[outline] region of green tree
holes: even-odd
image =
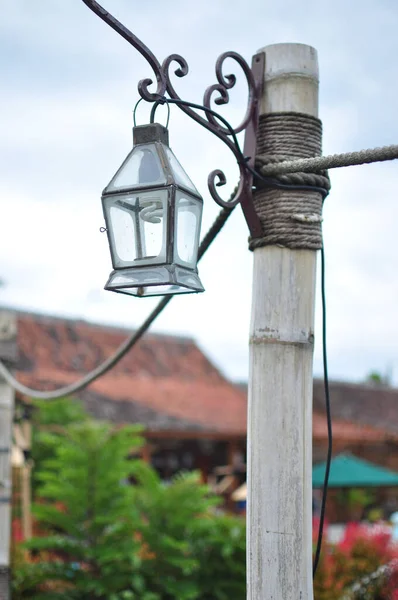
[[[32,442],[31,455],[35,467],[33,471],[33,489],[34,495],[40,482],[36,476],[42,472],[42,464],[48,459],[54,456],[54,452],[58,442],[58,438],[69,425],[87,422],[89,417],[82,404],[79,400],[72,398],[61,398],[49,401],[35,400],[32,403],[33,409],[31,423],[32,421]],[[49,431],[52,435],[48,435]]]
[[[144,463],[136,463],[136,470],[135,505],[140,513],[140,532],[144,544],[146,560],[142,562],[142,572],[146,582],[146,588],[159,595],[162,600],[226,600],[232,598],[244,598],[246,592],[245,557],[245,522],[242,518],[217,514],[215,509],[221,500],[209,492],[208,486],[201,484],[198,472],[178,474],[169,485],[164,485],[155,471]]]
[[[217,503],[219,499],[209,496],[208,486],[200,485],[197,472],[178,475],[168,487],[163,484],[156,472],[142,462],[136,470],[137,485],[135,489],[135,504],[141,515],[141,533],[145,548],[146,560],[142,566],[147,585],[164,600],[193,600],[201,597],[201,586],[199,581],[201,565],[194,543],[194,532],[199,528],[201,520],[208,517],[209,509]]]
[[[385,374],[383,374],[379,371],[374,370],[374,371],[369,372],[365,379],[366,383],[378,386],[385,386],[390,387],[392,384],[392,373],[391,369],[387,369]]]
[[[217,515],[216,508],[219,501],[199,479],[199,473],[181,473],[168,486],[163,483],[154,469],[142,461],[128,459],[129,454],[142,443],[137,427],[113,429],[108,425],[91,421],[84,412],[81,405],[63,400],[57,405],[42,404],[35,415],[37,428],[35,437],[36,453],[37,502],[35,512],[41,535],[29,543],[34,562],[17,566],[14,571],[13,600],[55,600],[59,598],[101,600],[223,600],[231,598],[243,598],[245,594],[245,522],[242,518]]]
[[[192,534],[192,541],[194,548],[194,553],[200,565],[198,576],[201,593],[200,599],[225,600],[243,600],[246,596],[246,524],[244,518],[228,515],[209,515],[208,518],[204,518],[196,522]]]
[[[47,447],[53,449],[54,456],[43,461],[42,468],[38,475],[40,486],[37,492],[42,501],[36,505],[34,511],[44,535],[34,538],[27,546],[40,554],[40,561],[21,568],[14,582],[15,598],[64,598],[114,600],[125,598],[139,598],[143,600],[157,600],[155,595],[144,595],[142,576],[139,576],[141,544],[135,535],[138,515],[134,516],[133,487],[125,484],[134,470],[134,461],[128,459],[129,452],[141,444],[137,427],[128,427],[115,431],[108,425],[87,420],[80,424],[72,424],[57,434],[46,432],[41,434]]]

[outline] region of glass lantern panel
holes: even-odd
[[[114,268],[119,268],[164,262],[166,258],[167,237],[168,189],[136,193],[136,194],[108,196],[103,199],[105,213],[108,226],[108,235],[112,253],[112,260]]]
[[[112,272],[105,287],[106,290],[132,295],[139,297],[165,295],[195,292],[200,292],[205,291],[197,274],[183,267],[175,267],[172,265],[163,265],[161,266],[147,266],[136,268],[128,268]]]
[[[118,171],[104,191],[106,193],[136,186],[166,184],[166,178],[157,151],[156,145],[152,143],[153,144],[135,146]]]
[[[191,268],[196,268],[199,239],[201,222],[202,202],[179,190],[176,191],[175,214],[175,262]]]
[[[171,150],[168,146],[164,146],[164,147],[176,184],[181,186],[193,192],[194,194],[199,195],[199,193],[189,177]]]
[[[121,293],[141,298],[141,297],[162,296],[196,292],[198,290],[192,290],[188,288],[176,285],[159,285],[157,286],[146,286],[134,288],[122,288],[115,290],[111,290]]]

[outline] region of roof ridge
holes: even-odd
[[[79,317],[52,314],[25,309],[20,309],[9,306],[0,305],[0,310],[13,312],[17,316],[29,316],[34,317],[41,321],[73,322],[74,323],[88,326],[97,329],[105,329],[109,331],[131,334],[139,329],[137,328],[129,327],[96,321],[92,321]],[[155,338],[166,338],[190,342],[199,347],[197,341],[191,336],[170,333],[156,332],[146,332],[145,335]]]
[[[398,387],[387,385],[376,385],[362,381],[358,382],[352,381],[346,381],[338,379],[329,379],[329,386],[338,385],[356,389],[360,388],[364,390],[378,392],[387,392],[397,394],[398,392]],[[314,377],[313,380],[314,384],[324,385],[324,380],[320,377]]]
[[[368,391],[379,392],[386,392],[391,393],[395,395],[398,393],[398,387],[385,385],[374,385],[364,382],[346,381],[338,379],[333,379],[329,378],[329,385],[331,389],[334,386],[343,386],[349,388],[362,389]],[[234,382],[236,386],[242,389],[243,391],[248,388],[248,381],[239,380]],[[313,377],[313,384],[324,386],[324,381],[322,377]]]

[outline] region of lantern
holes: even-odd
[[[102,194],[102,202],[113,267],[114,268],[105,286],[106,290],[142,297],[205,291],[197,274],[197,260],[203,200],[168,145],[168,130],[156,123],[133,128],[133,148]]]

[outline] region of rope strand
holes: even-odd
[[[283,158],[281,162],[277,159],[270,165],[270,157],[260,155],[256,157],[256,162],[261,173],[265,176],[272,176],[298,172],[308,173],[317,172],[329,169],[359,165],[393,160],[398,158],[398,145],[391,145],[369,149],[365,149],[358,151],[330,155],[318,157],[290,160]]]
[[[322,247],[321,221],[323,200],[331,187],[326,172],[319,175],[296,173],[292,175],[276,176],[277,181],[272,185],[267,178],[255,178],[256,189],[253,195],[254,206],[261,223],[263,231],[261,236],[251,238],[249,244],[251,250],[268,245],[277,245],[297,249],[307,249],[316,250]],[[322,125],[320,120],[310,115],[288,112],[280,112],[260,116],[257,134],[257,148],[262,161],[270,161],[291,159],[300,156],[304,158],[321,155],[322,133]]]

